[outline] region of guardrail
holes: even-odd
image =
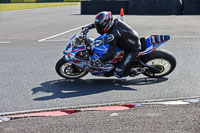
[[[125,14],[134,15],[200,15],[200,0],[120,0],[93,0],[89,1],[82,1],[81,4],[81,14],[96,14],[101,11],[109,10],[110,11],[114,13],[112,14],[119,14],[119,10],[122,8],[124,8],[125,12]]]
[[[127,14],[128,14],[128,1],[82,1],[81,4],[81,14],[96,14],[102,11],[111,11],[113,15],[114,14],[119,14],[120,9],[122,8],[124,9],[124,13]]]
[[[200,0],[183,0],[183,10],[185,15],[200,15]]]
[[[140,15],[181,15],[182,13],[182,6],[180,0],[130,0],[128,5],[129,12],[128,10],[129,14]]]

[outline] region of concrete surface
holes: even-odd
[[[38,133],[65,133],[63,132],[72,133],[114,133],[112,132],[119,133],[152,133],[200,133],[200,103],[192,103],[194,104],[178,105],[146,105],[139,107],[135,107],[131,109],[122,111],[91,111],[81,112],[65,116],[59,117],[35,117],[23,118],[9,121],[4,123],[0,123],[0,127],[1,133],[33,133],[31,132]]]

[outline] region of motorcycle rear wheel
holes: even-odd
[[[143,74],[146,76],[150,77],[151,78],[161,78],[168,75],[175,69],[176,65],[176,60],[173,54],[166,50],[162,49],[158,50],[157,50],[149,54],[144,56],[143,58],[142,56],[142,61],[146,64],[159,70],[160,71],[155,71],[151,69],[147,69]]]
[[[65,58],[61,58],[56,64],[55,69],[58,75],[66,79],[78,79],[86,75],[88,72],[80,67],[73,64],[65,60],[63,59]]]

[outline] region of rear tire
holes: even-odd
[[[152,70],[148,70],[148,69],[143,73],[144,75],[152,78],[160,78],[168,75],[175,69],[176,65],[176,60],[173,54],[166,50],[162,49],[158,50],[157,50],[147,55],[141,57],[141,60],[146,64],[150,66],[155,67],[161,71],[157,72],[153,72]]]
[[[73,64],[67,61],[63,58],[61,58],[56,64],[55,69],[58,75],[64,78],[69,79],[78,79],[86,75],[88,72],[80,67]]]

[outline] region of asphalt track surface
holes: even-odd
[[[152,34],[168,34],[172,36],[171,40],[160,48],[168,50],[174,54],[177,60],[177,66],[174,72],[170,75],[161,79],[149,79],[142,75],[134,78],[128,78],[128,81],[124,82],[119,81],[114,78],[101,78],[88,75],[80,80],[71,81],[67,81],[58,76],[54,69],[57,60],[62,57],[62,51],[64,50],[66,42],[76,31],[71,32],[40,42],[37,41],[81,26],[92,22],[95,16],[93,15],[80,15],[80,6],[73,6],[69,7],[59,7],[27,10],[3,12],[0,13],[0,80],[0,113],[5,113],[19,111],[65,107],[72,107],[113,103],[126,102],[136,102],[152,100],[188,97],[200,97],[200,58],[200,24],[200,16],[125,16],[126,22],[139,33],[140,36],[148,36]],[[92,37],[98,36],[93,29],[88,35]]]

